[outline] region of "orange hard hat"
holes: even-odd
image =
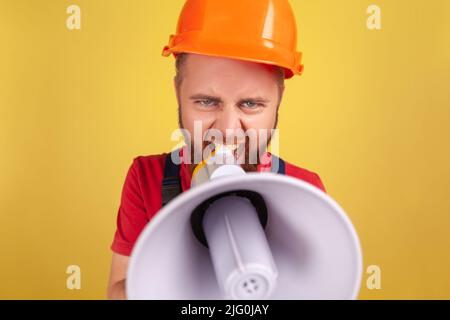
[[[163,52],[164,56],[176,55],[180,53],[193,53],[231,58],[275,65],[285,69],[285,78],[290,78],[295,74],[301,75],[303,68],[301,61],[302,53],[296,51],[297,39],[297,32],[294,14],[288,0],[186,0],[179,18],[176,34],[170,36],[169,45],[165,46]]]

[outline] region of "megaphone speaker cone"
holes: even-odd
[[[355,299],[358,295],[362,272],[362,257],[360,245],[356,232],[350,220],[341,207],[328,195],[306,182],[291,177],[269,173],[250,173],[244,176],[222,177],[193,188],[181,194],[160,210],[142,232],[133,249],[127,274],[126,288],[128,299],[259,299]],[[219,194],[230,192],[237,189],[258,193],[264,199],[267,210],[267,225],[263,228],[251,204],[245,199],[224,198],[209,207],[210,213],[205,214],[203,222],[204,231],[208,242],[208,247],[201,243],[194,234],[190,221],[192,213],[200,204]]]

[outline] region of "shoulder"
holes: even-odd
[[[311,184],[325,192],[326,192],[324,185],[320,177],[317,173],[301,167],[295,165],[286,161],[285,162],[285,170],[286,175],[294,177],[302,180]]]
[[[139,190],[142,192],[146,192],[151,189],[158,188],[163,179],[165,159],[168,153],[160,153],[162,154],[148,155],[141,155],[134,157],[128,171],[127,178],[126,180],[134,184],[139,186]]]
[[[153,172],[162,171],[164,168],[164,164],[167,153],[160,153],[162,154],[148,155],[141,155],[137,156],[133,159],[131,167],[136,173]]]

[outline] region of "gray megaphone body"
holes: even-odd
[[[159,211],[142,232],[133,249],[127,274],[126,289],[128,299],[178,299],[182,300],[211,299],[355,299],[358,295],[362,273],[362,254],[357,234],[350,220],[340,206],[325,193],[308,183],[295,178],[269,173],[246,173],[239,165],[227,164],[228,150],[224,148],[215,153],[215,158],[206,160],[193,177],[192,188],[177,197]],[[225,157],[225,162],[217,161],[217,156]]]

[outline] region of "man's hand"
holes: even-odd
[[[123,300],[127,299],[126,295],[125,288],[126,275],[129,261],[129,257],[115,253],[113,253],[111,267],[110,275],[107,294],[108,299],[113,300]]]

